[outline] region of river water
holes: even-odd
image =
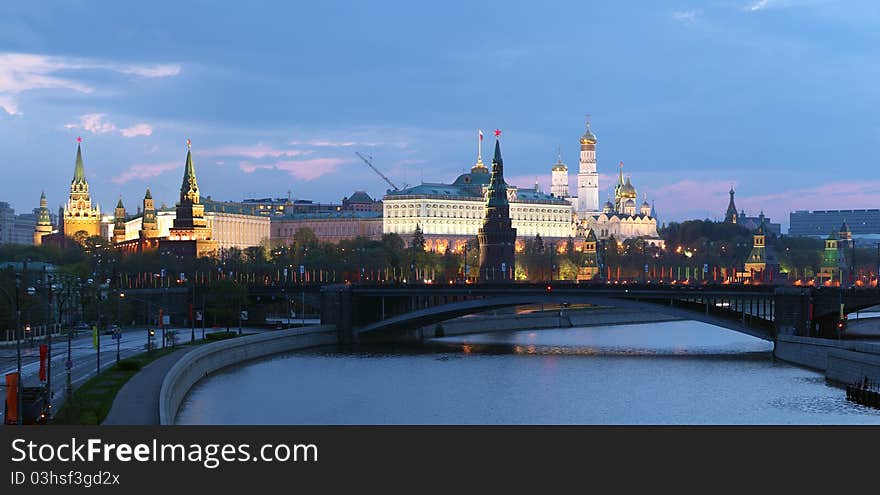
[[[699,322],[679,321],[634,325],[488,333],[435,339],[431,348],[365,348],[355,351],[324,348],[293,352],[229,368],[198,383],[181,406],[177,424],[729,424],[880,424],[880,412],[847,402],[843,389],[827,385],[822,374],[773,360],[771,343]]]

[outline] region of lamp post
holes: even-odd
[[[301,290],[301,314],[302,326],[305,326],[305,299],[304,295],[305,281],[304,277],[305,271],[305,267],[302,263],[299,267],[300,274]]]
[[[195,315],[196,293],[196,286],[195,273],[194,273],[191,281],[192,285],[192,302],[190,306],[190,312],[191,334],[191,342],[194,342],[195,338],[195,334],[194,330],[195,326]]]
[[[52,316],[51,306],[52,302],[54,277],[51,275],[46,275],[47,290],[46,315],[46,327],[48,331],[46,335],[47,343],[47,362],[46,391],[47,409],[51,417],[51,408],[52,390],[51,386],[52,372],[52,328],[49,327]]]

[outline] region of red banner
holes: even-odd
[[[17,398],[18,394],[18,387],[19,381],[17,372],[5,374],[6,380],[6,413],[5,420],[6,424],[16,424],[18,421],[18,402]]]
[[[39,347],[40,360],[39,371],[39,380],[44,383],[47,379],[47,369],[48,347],[46,344],[41,344]]]

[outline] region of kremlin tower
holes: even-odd
[[[87,237],[101,235],[101,221],[100,208],[93,208],[88,185],[85,175],[81,149],[81,138],[77,138],[77,147],[74,176],[71,183],[69,199],[66,207],[63,212],[63,232],[69,237],[74,237],[82,231]]]
[[[182,183],[180,191],[179,201],[176,207],[176,216],[171,227],[168,238],[160,241],[160,248],[166,247],[182,255],[201,257],[213,254],[217,248],[217,243],[213,240],[212,230],[208,225],[204,215],[204,206],[200,200],[200,194],[192,159],[191,142],[187,139],[187,153]]]
[[[478,229],[478,236],[480,251],[479,261],[480,271],[480,280],[488,282],[497,281],[509,281],[514,279],[516,230],[512,226],[510,216],[510,208],[507,196],[507,186],[504,180],[502,159],[499,139],[501,131],[495,130],[496,140],[490,180],[488,188],[488,197],[483,225]]]
[[[47,201],[44,191],[40,198],[40,204],[37,222],[34,229],[34,244],[38,246],[42,244],[42,239],[44,235],[51,234],[53,230]]]

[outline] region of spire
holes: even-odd
[[[187,153],[184,173],[180,193],[180,203],[182,204],[186,203],[197,204],[199,203],[199,191],[193,164],[191,150],[191,141],[187,138]]]
[[[46,208],[47,206],[47,199],[44,191],[41,191],[40,203],[40,207],[42,208]]]
[[[124,208],[124,207],[121,195],[120,195],[116,208]]]
[[[507,190],[503,175],[503,161],[500,146],[500,137],[501,131],[496,129],[495,133],[496,139],[490,180],[488,188],[489,196],[488,206],[505,205],[508,203],[507,196]]]
[[[77,149],[75,163],[75,168],[73,182],[76,183],[83,183],[87,180],[85,178],[84,167],[81,150],[81,138],[77,137]]]
[[[151,193],[150,189],[151,188],[147,187],[146,192],[144,199],[153,199]]]
[[[478,129],[478,154],[477,159],[475,164],[471,170],[472,173],[477,172],[486,172],[487,169],[482,160],[482,149],[483,133],[481,129]]]
[[[735,192],[732,184],[729,193],[730,197],[729,204],[725,216],[725,223],[738,223],[738,216],[737,209],[735,204],[734,199]]]
[[[618,183],[619,185],[623,185],[624,184],[623,173],[622,174],[623,165],[624,165],[622,161],[620,161],[619,164],[619,174]]]

